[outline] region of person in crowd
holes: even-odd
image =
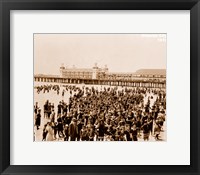
[[[37,114],[39,107],[38,106],[38,102],[36,102],[34,106],[34,113]]]
[[[94,131],[93,127],[91,127],[89,128],[88,129],[89,141],[94,141],[94,135],[95,137],[94,132]]]
[[[68,141],[69,139],[69,127],[67,123],[64,127],[64,141]]]
[[[43,130],[43,136],[42,134],[43,138],[42,141],[46,141],[46,138],[48,131],[46,130],[47,124],[45,124]]]
[[[138,140],[137,136],[138,138],[137,129],[136,123],[135,125],[134,123],[131,129],[131,134],[133,142],[134,141],[138,141]]]
[[[58,127],[58,123],[56,122],[54,122],[52,126],[52,127],[54,131],[54,140],[57,140]]]
[[[48,122],[46,128],[47,135],[46,136],[46,141],[53,141],[54,139],[54,131],[52,125],[52,123],[50,122]]]
[[[60,115],[59,114],[57,121],[58,125],[57,123],[58,134],[59,138],[62,138],[64,136],[63,131],[63,121]]]
[[[154,130],[154,135],[156,140],[157,140],[161,139],[159,137],[161,129],[161,126],[158,120],[156,120]]]
[[[53,124],[55,121],[55,113],[53,108],[50,116],[50,120]]]
[[[148,124],[147,120],[145,120],[141,128],[143,131],[143,137],[144,141],[148,141],[149,139],[149,132],[150,132],[149,128],[149,124]]]
[[[47,112],[46,110],[47,114],[47,118],[50,119],[51,112],[52,108],[51,107],[51,103],[49,101],[47,108]]]
[[[88,133],[86,126],[83,125],[81,131],[80,130],[80,135],[81,141],[87,141]]]
[[[97,134],[98,132],[97,136],[99,137],[97,137],[98,141],[103,141],[104,140],[104,136],[105,130],[104,121],[102,120],[100,120],[100,122],[98,126],[97,127]]]
[[[41,123],[41,110],[39,109],[37,114],[36,117],[35,125],[37,128],[38,131]]]
[[[57,107],[58,110],[57,113],[58,116],[61,115],[62,111],[62,106],[63,108],[62,103],[61,101],[60,101]]]
[[[76,141],[77,135],[78,137],[78,132],[77,119],[75,118],[73,118],[72,121],[69,126],[69,131],[70,141]]]
[[[130,125],[128,123],[124,132],[125,136],[125,140],[128,141],[132,141],[131,134]]]
[[[49,106],[48,108],[49,103],[48,100],[47,100],[44,105],[44,118],[48,118],[48,110]]]

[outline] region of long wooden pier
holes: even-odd
[[[166,80],[161,79],[154,79],[156,80],[151,79],[147,80],[148,79],[142,79],[128,80],[104,79],[84,79],[78,78],[80,79],[74,78],[66,78],[60,77],[35,75],[34,77],[34,81],[37,82],[59,83],[74,84],[84,84],[99,85],[103,85],[118,86],[137,87],[157,88],[159,88],[166,89]]]

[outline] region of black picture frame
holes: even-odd
[[[175,174],[196,175],[200,174],[200,115],[199,101],[200,99],[200,81],[198,81],[200,74],[200,63],[199,59],[200,49],[200,5],[199,0],[0,0],[0,172],[5,175],[8,174],[69,174],[80,175],[89,174],[138,174],[142,175],[149,174],[168,174],[172,175]],[[99,165],[75,165],[57,166],[59,165],[47,166],[40,166],[10,165],[10,87],[10,62],[11,64],[10,55],[10,10],[190,10],[190,112],[190,156],[191,164],[187,166],[181,165],[171,165],[153,166],[139,165],[133,166],[127,165],[117,166],[109,165],[105,166]]]

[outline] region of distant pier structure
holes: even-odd
[[[137,71],[132,73],[128,72],[110,72],[106,64],[103,68],[98,67],[96,63],[95,64],[92,68],[77,68],[74,66],[71,68],[64,67],[63,64],[60,68],[60,75],[46,75],[40,74],[34,75],[34,81],[37,82],[59,83],[76,84],[81,84],[102,85],[118,86],[137,87],[156,88],[160,88],[165,89],[166,87],[166,69],[141,69]]]

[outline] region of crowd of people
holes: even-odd
[[[140,88],[114,87],[101,87],[100,89],[93,87],[87,87],[85,86],[79,87],[75,85],[63,85],[62,88],[58,85],[45,85],[41,86],[36,86],[37,93],[51,93],[51,91],[55,91],[57,95],[62,96],[62,100],[55,107],[53,103],[47,100],[43,106],[39,106],[36,101],[34,107],[35,124],[37,131],[41,126],[41,121],[42,117],[48,121],[42,128],[43,129],[42,136],[42,141],[53,141],[58,139],[62,139],[65,141],[138,141],[139,138],[148,141],[151,135],[156,140],[160,140],[160,133],[162,130],[163,125],[165,121],[166,101],[166,91],[159,89]],[[65,94],[69,93],[69,99],[65,98]],[[43,108],[43,114],[41,114],[41,107]],[[153,105],[150,105],[153,99]],[[148,100],[144,100],[145,97]]]

